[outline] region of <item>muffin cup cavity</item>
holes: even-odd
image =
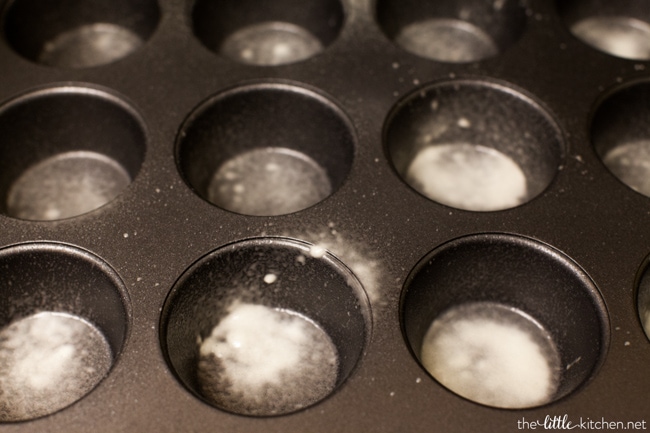
[[[368,302],[362,287],[354,275],[334,257],[322,249],[304,242],[281,238],[260,238],[242,241],[217,249],[194,264],[178,280],[168,298],[163,311],[161,331],[162,345],[170,366],[182,384],[208,404],[230,412],[252,416],[270,416],[287,414],[314,405],[336,391],[354,370],[364,350],[370,327]]]
[[[456,239],[435,249],[421,260],[411,273],[404,288],[401,306],[402,325],[406,340],[414,356],[433,377],[450,390],[470,400],[489,406],[513,409],[540,406],[565,397],[585,384],[601,364],[608,341],[608,316],[597,289],[587,275],[574,263],[558,251],[531,239],[505,234],[479,234]]]

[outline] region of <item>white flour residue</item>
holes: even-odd
[[[97,23],[81,26],[59,34],[44,45],[39,57],[39,62],[47,65],[68,68],[83,68],[106,64],[120,59],[132,53],[142,46],[144,42],[139,35],[125,27],[107,23]]]
[[[56,313],[41,313],[13,322],[0,332],[0,421],[16,421],[29,419],[49,414],[68,406],[89,392],[106,375],[112,364],[112,355],[110,347],[102,334],[90,324],[72,316]]]
[[[199,353],[198,376],[203,396],[219,406],[237,413],[260,416],[287,413],[308,406],[327,396],[334,389],[338,376],[338,353],[331,339],[318,325],[296,313],[260,305],[236,302],[228,308],[228,313],[214,328],[210,336],[200,343]]]
[[[587,18],[578,22],[571,27],[572,33],[584,42],[599,50],[617,57],[636,60],[650,60],[650,24],[634,18],[610,16],[597,16]]]
[[[310,256],[314,258],[322,258],[325,254],[327,249],[322,246],[318,245],[314,245],[310,248],[309,252]]]
[[[603,157],[603,162],[613,174],[629,187],[642,194],[650,197],[650,140],[640,140],[623,144],[613,148]]]
[[[460,127],[464,129],[467,129],[471,127],[472,126],[470,121],[466,118],[462,117],[458,119],[457,124]]]
[[[309,255],[318,259],[328,251],[344,263],[352,272],[361,283],[365,291],[374,313],[378,312],[385,302],[382,293],[382,284],[385,280],[380,262],[375,257],[369,246],[345,238],[336,228],[335,223],[331,222],[328,225],[328,230],[317,233],[308,233],[298,237],[312,241],[314,245],[310,248]]]
[[[7,208],[10,215],[19,218],[31,220],[54,220],[72,217],[97,209],[117,197],[131,182],[130,176],[122,166],[111,158],[95,152],[81,151],[72,151],[50,157],[28,168],[12,184],[7,195]]]
[[[332,187],[327,173],[318,163],[306,155],[290,149],[280,148],[258,148],[238,155],[224,163],[214,175],[208,188],[208,200],[215,204],[231,211],[247,215],[264,216],[282,215],[298,211],[314,205],[331,194]]]
[[[285,22],[264,22],[245,27],[235,32],[226,39],[219,52],[233,59],[248,64],[270,66],[294,63],[311,57],[321,52],[324,48],[320,40],[304,28]]]
[[[452,308],[434,320],[424,339],[420,357],[424,366],[439,382],[457,394],[479,403],[502,408],[522,408],[538,406],[550,402],[558,387],[560,364],[559,356],[549,337],[541,328],[519,314],[504,307],[486,303],[475,303]]]
[[[527,180],[521,168],[509,157],[493,148],[477,145],[460,143],[456,144],[439,144],[426,147],[417,154],[410,164],[406,172],[406,181],[425,196],[440,203],[461,209],[477,211],[494,211],[514,207],[524,202],[527,196]]]
[[[580,356],[566,366],[566,370],[569,370],[580,363],[582,359],[582,357]]]
[[[395,42],[407,51],[422,57],[445,62],[460,63],[475,61],[498,54],[498,49],[491,37],[480,28],[466,21],[452,19],[436,18],[413,23],[403,28],[395,38]]]

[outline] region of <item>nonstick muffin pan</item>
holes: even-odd
[[[650,9],[645,1],[545,0],[316,0],[312,1],[196,0],[16,0],[2,2],[0,53],[0,272],[3,292],[0,308],[0,432],[503,432],[572,424],[582,428],[647,429],[650,352],[650,271]],[[253,348],[241,356],[238,344]]]

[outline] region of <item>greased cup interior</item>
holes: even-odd
[[[99,208],[116,198],[132,181],[140,170],[146,151],[146,132],[140,116],[119,97],[103,90],[76,86],[63,86],[37,90],[11,100],[0,107],[0,134],[7,145],[0,147],[0,212],[11,217],[29,220],[57,220],[77,216]]]
[[[0,267],[2,299],[0,306],[0,422],[11,422],[33,419],[56,412],[76,402],[92,391],[109,372],[121,352],[127,336],[129,320],[129,309],[125,287],[119,277],[107,264],[88,252],[66,245],[50,243],[29,243],[10,247],[0,250]]]
[[[246,64],[262,66],[275,66],[293,63],[308,59],[320,53],[337,38],[345,17],[343,7],[339,0],[313,0],[307,3],[300,0],[278,0],[262,2],[255,0],[198,0],[194,6],[192,16],[194,33],[208,49],[235,61]]]
[[[45,65],[63,68],[83,68],[104,65],[121,59],[135,52],[146,42],[156,29],[160,16],[158,4],[155,0],[14,0],[9,2],[4,14],[4,36],[15,51],[31,61]]]
[[[522,2],[515,0],[497,0],[493,1],[475,0],[440,0],[436,1],[416,0],[378,0],[376,6],[376,16],[379,24],[388,38],[405,50],[421,57],[442,62],[455,63],[464,63],[477,61],[497,56],[516,43],[525,29],[526,13]]]
[[[650,257],[647,257],[637,277],[636,284],[635,284],[637,292],[637,307],[639,319],[642,327],[649,340],[650,338]]]
[[[591,141],[595,151],[612,174],[631,189],[650,198],[650,107],[647,102],[650,98],[650,82],[646,80],[626,84],[610,92],[601,99],[592,116],[591,123]]]
[[[417,359],[433,378],[453,392],[469,400],[489,406],[512,409],[535,407],[555,401],[572,393],[592,377],[601,363],[609,340],[608,316],[598,290],[586,274],[566,256],[546,245],[524,237],[502,234],[479,234],[456,239],[437,248],[423,258],[411,273],[404,287],[401,308],[401,320],[406,341]]]
[[[187,389],[212,406],[241,415],[266,416],[287,414],[315,404],[336,391],[350,375],[361,358],[370,330],[369,305],[363,288],[350,270],[322,248],[299,241],[280,238],[261,238],[237,242],[218,249],[199,260],[182,275],[173,288],[163,310],[161,332],[162,345],[170,366],[180,381]]]
[[[269,216],[293,213],[315,205],[334,193],[343,184],[351,168],[355,152],[356,140],[353,129],[345,114],[333,103],[323,96],[307,89],[293,85],[276,83],[259,83],[241,86],[217,95],[200,105],[185,122],[178,137],[176,154],[179,170],[191,188],[204,199],[224,209],[246,215]]]
[[[589,0],[557,0],[557,9],[570,32],[584,43],[601,52],[617,57],[632,60],[650,60],[650,8],[645,0],[611,1]]]
[[[429,199],[448,206],[470,211],[493,211],[513,208],[531,200],[544,191],[553,180],[563,159],[564,147],[561,131],[549,114],[529,97],[503,84],[466,79],[459,79],[428,85],[413,92],[395,106],[389,115],[384,128],[384,143],[389,159],[399,176],[414,189]]]

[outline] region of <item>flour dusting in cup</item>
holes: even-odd
[[[197,374],[204,397],[222,407],[251,415],[269,415],[296,410],[314,403],[330,393],[335,388],[338,371],[338,357],[336,348],[329,336],[315,323],[301,315],[290,311],[272,308],[262,305],[235,302],[230,307],[227,314],[213,329],[211,335],[201,342],[199,351],[200,357]]]

